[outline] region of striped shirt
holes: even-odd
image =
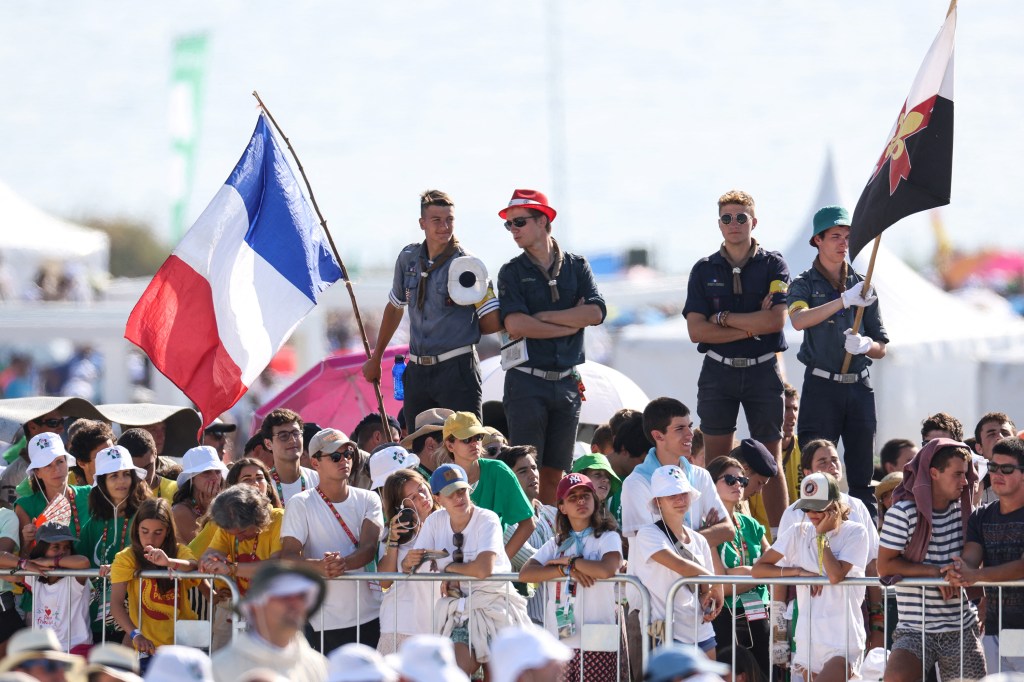
[[[954,502],[942,511],[932,511],[932,535],[922,564],[944,566],[952,563],[952,558],[963,551],[964,535],[959,502]],[[932,633],[961,631],[975,623],[977,618],[974,606],[961,595],[950,600],[943,599],[938,588],[924,588],[925,597],[924,605],[927,616],[926,632]],[[880,546],[903,553],[914,533],[917,523],[917,508],[913,501],[905,500],[897,503],[885,513],[883,526],[880,536]],[[896,585],[899,627],[920,631],[922,627],[922,587],[901,587]],[[961,616],[961,603],[964,611]]]
[[[514,571],[520,571],[527,561],[532,558],[539,548],[554,536],[556,508],[548,505],[540,505],[535,501],[531,503],[534,508],[535,530],[517,553],[511,560]],[[528,595],[527,609],[528,615],[535,624],[543,625],[546,600],[545,583],[536,584],[532,597]],[[514,524],[507,527],[504,533],[503,541],[506,545],[517,528],[519,524]]]

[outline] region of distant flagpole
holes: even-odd
[[[288,149],[295,161],[301,176],[306,186],[310,201],[328,241],[342,274],[351,302],[367,359],[371,357],[371,351],[352,284],[345,266],[328,227],[325,219],[319,208],[312,189],[301,163],[289,139],[284,133],[255,89],[252,94],[257,100],[261,109],[265,113],[277,132],[284,141]],[[390,427],[388,423],[381,390],[379,377],[373,384],[380,415],[385,434],[391,433]]]
[[[186,216],[193,182],[201,116],[203,84],[208,40],[206,34],[195,34],[179,38],[174,45],[169,119],[172,149],[170,176],[171,212],[168,243],[179,242],[186,230]]]
[[[864,291],[869,291],[871,284],[871,276],[874,272],[874,258],[879,254],[879,246],[882,241],[882,230],[878,234],[872,241],[871,248],[871,257],[867,264],[867,270],[864,274]],[[872,175],[857,205],[857,210],[854,211],[854,223],[858,222],[857,218],[861,206],[868,208],[868,188],[886,164],[890,165],[890,174],[893,170],[892,165],[896,163],[895,159],[889,159],[887,162],[885,156],[876,169],[876,175]],[[913,208],[900,214],[900,216],[886,222],[881,225],[881,230],[901,217],[920,210],[949,203],[948,192],[944,201],[933,203],[929,206],[921,206]],[[863,321],[864,315],[864,308],[858,305],[856,314],[853,319],[853,331],[856,335],[860,333],[860,326]],[[853,355],[848,351],[843,359],[843,368],[839,371],[845,375],[850,369],[850,364],[853,360]],[[902,116],[907,112],[901,113],[901,117],[893,131],[894,137],[890,142],[891,145],[897,138],[902,137],[899,123],[903,122]],[[956,4],[957,0],[950,0],[949,7],[946,11],[946,19],[948,23],[949,16],[956,8]],[[900,178],[893,178],[889,196],[893,195],[899,183]],[[899,143],[903,145],[901,157],[906,158],[910,155],[908,150],[907,152],[904,140],[899,138]],[[908,162],[905,170],[909,173],[910,167]],[[909,102],[904,102],[904,110],[906,110]],[[901,175],[901,179],[906,179],[907,175]]]

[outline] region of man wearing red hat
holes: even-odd
[[[585,362],[583,328],[603,323],[606,313],[605,303],[598,290],[589,265],[583,257],[563,251],[550,232],[556,213],[543,193],[519,188],[499,215],[523,253],[502,266],[498,278],[501,320],[511,340],[503,349],[502,365],[507,368],[504,390],[504,403],[512,444],[536,446],[540,465],[540,500],[546,504],[554,504],[557,485],[563,473],[569,470],[577,431],[583,387],[575,366]]]
[[[417,415],[429,409],[438,407],[482,415],[481,377],[476,347],[481,335],[499,331],[498,304],[490,285],[480,300],[470,305],[461,305],[452,300],[449,290],[449,272],[455,259],[468,254],[454,235],[454,204],[448,194],[438,190],[426,190],[421,196],[419,224],[424,233],[424,242],[407,245],[397,257],[393,285],[382,318],[373,355],[363,364],[363,374],[367,381],[380,380],[381,360],[408,307],[410,315],[409,363],[404,376],[405,392],[403,408],[407,424],[413,424]]]

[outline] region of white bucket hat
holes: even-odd
[[[558,640],[546,630],[535,626],[504,628],[494,638],[490,647],[490,672],[492,682],[515,682],[523,672],[544,666],[553,661],[568,662],[573,656],[572,651]]]
[[[25,471],[29,472],[49,466],[58,456],[65,456],[69,467],[76,465],[76,460],[66,449],[60,436],[53,433],[46,432],[38,434],[31,439],[28,444],[28,452],[30,463]]]
[[[226,479],[228,471],[226,466],[222,462],[216,449],[211,446],[196,446],[185,452],[183,459],[183,469],[177,478],[177,484],[179,488],[189,481],[195,476],[206,471],[217,470],[221,472],[222,478]]]
[[[456,661],[452,639],[436,635],[415,635],[406,640],[400,648],[397,670],[402,678],[414,682],[469,682],[469,678],[459,667]]]
[[[386,446],[382,446],[373,453],[369,460],[369,469],[372,481],[371,489],[381,488],[391,474],[402,469],[412,469],[420,465],[420,459],[400,445],[391,444]]]
[[[154,655],[144,678],[145,682],[214,682],[212,664],[209,656],[197,649],[191,647],[179,645],[165,645],[159,647]]]
[[[680,467],[673,465],[659,467],[653,472],[651,480],[651,497],[650,504],[653,511],[660,513],[657,502],[658,498],[672,496],[683,493],[689,493],[691,506],[700,496],[700,492],[691,485],[684,472]]]
[[[393,668],[387,664],[384,657],[374,649],[360,643],[350,643],[342,646],[331,653],[328,660],[327,682],[396,682],[397,674]]]
[[[134,470],[139,479],[143,479],[147,476],[144,469],[134,466],[130,452],[124,446],[116,445],[109,448],[105,448],[98,453],[95,458],[95,469],[94,476],[107,475],[119,471],[130,470]]]

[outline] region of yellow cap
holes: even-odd
[[[458,439],[465,439],[473,436],[488,433],[473,413],[467,412],[456,412],[446,418],[443,429],[443,437],[446,441],[449,437],[454,437]]]

